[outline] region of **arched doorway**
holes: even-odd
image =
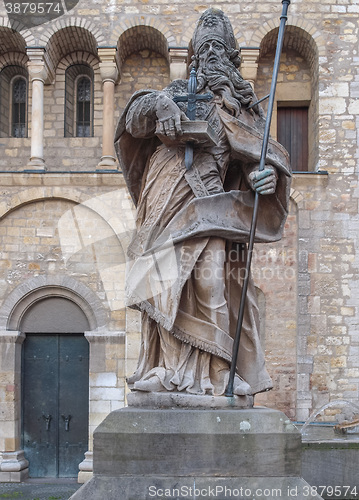
[[[29,464],[29,477],[77,477],[79,464],[88,448],[89,377],[89,345],[83,333],[89,329],[88,319],[80,307],[71,300],[61,297],[49,297],[39,300],[26,310],[20,322],[20,329],[26,336],[22,351],[22,446]]]

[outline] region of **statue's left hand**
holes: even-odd
[[[271,194],[275,193],[277,182],[277,174],[275,168],[269,165],[267,165],[261,172],[257,169],[252,171],[248,176],[249,183],[252,189],[262,195]]]

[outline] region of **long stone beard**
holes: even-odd
[[[254,93],[250,84],[242,78],[239,72],[235,67],[228,59],[222,60],[217,59],[216,62],[207,63],[206,66],[200,66],[197,73],[198,87],[198,92],[207,87],[216,94],[220,96],[222,100],[222,106],[230,114],[234,116],[239,116],[242,106],[247,106],[254,98]]]

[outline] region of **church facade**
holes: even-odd
[[[92,432],[107,414],[126,405],[126,377],[135,370],[140,342],[140,317],[124,305],[125,254],[134,224],[134,208],[114,153],[113,138],[116,122],[132,93],[143,88],[161,89],[175,78],[185,78],[191,58],[191,38],[198,16],[209,6],[221,8],[231,20],[241,53],[241,75],[252,84],[258,99],[269,93],[281,8],[281,1],[219,2],[215,5],[176,0],[169,5],[161,1],[83,1],[60,3],[52,18],[42,20],[38,5],[33,16],[19,15],[25,4],[4,1],[0,6],[0,452],[0,481],[19,481],[26,477],[78,477],[82,483],[92,475]],[[330,401],[345,400],[358,404],[359,366],[358,196],[359,120],[359,2],[330,0],[291,2],[282,52],[271,134],[290,151],[293,172],[290,212],[281,242],[255,247],[253,273],[261,311],[261,339],[274,389],[255,398],[255,403],[282,410],[294,421],[303,421]],[[328,408],[321,418],[333,422],[337,410]]]

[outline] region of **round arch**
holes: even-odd
[[[140,27],[145,28],[145,31],[152,30],[159,32],[159,35],[163,36],[167,42],[167,46],[176,44],[176,40],[174,36],[171,32],[168,26],[159,18],[154,17],[150,16],[135,16],[133,17],[127,18],[120,21],[118,26],[112,33],[110,40],[109,45],[116,46],[119,42],[119,40],[124,33],[132,28]]]
[[[0,220],[12,211],[26,204],[50,198],[57,199],[62,199],[76,203],[84,203],[89,198],[85,194],[78,190],[69,188],[70,189],[61,189],[60,193],[56,188],[48,187],[41,188],[38,187],[34,188],[26,189],[6,202],[0,202]]]
[[[52,293],[50,295],[38,300],[30,305],[23,314],[19,323],[14,326],[24,334],[37,333],[51,334],[56,333],[60,334],[83,333],[89,331],[91,327],[88,318],[82,308],[70,298],[56,294]]]
[[[6,54],[10,52],[18,52],[24,54],[26,53],[26,44],[27,42],[20,32],[14,30],[7,26],[0,26],[0,55]]]
[[[28,46],[35,43],[35,39],[31,32],[27,29],[19,22],[15,21],[11,23],[8,19],[4,17],[0,17],[0,29],[4,28],[8,29],[11,34],[22,38],[25,44],[24,47]]]
[[[72,65],[79,64],[86,64],[92,68],[94,72],[98,71],[99,67],[99,62],[98,57],[88,52],[84,51],[76,51],[68,54],[59,61],[56,72],[57,74],[61,74],[65,72],[67,68]]]
[[[19,66],[23,68],[24,70],[28,71],[27,69],[27,65],[28,57],[25,53],[13,51],[6,54],[6,56],[4,55],[0,56],[0,73],[5,67],[10,66]]]
[[[61,60],[67,56],[71,58],[71,54],[78,52],[83,52],[89,54],[87,57],[97,58],[97,49],[98,41],[91,31],[82,26],[71,25],[69,26],[62,27],[54,32],[45,45],[46,49],[47,59],[49,60],[51,67],[55,70]]]
[[[69,27],[79,28],[83,29],[87,31],[93,36],[96,41],[96,44],[99,45],[104,42],[105,38],[99,26],[86,19],[82,17],[74,18],[68,18],[60,19],[53,23],[46,30],[40,37],[40,45],[44,45],[46,46],[52,37],[54,35],[59,31],[65,28],[71,28]]]
[[[9,213],[26,204],[49,199],[71,201],[77,204],[81,204],[98,214],[108,225],[121,242],[121,235],[127,236],[135,227],[135,220],[134,209],[126,191],[125,186],[98,196],[90,197],[83,192],[73,188],[62,188],[47,186],[33,188],[27,189],[14,196],[11,200],[0,202],[0,220],[5,217]],[[119,207],[121,217],[113,213],[113,206]]]
[[[325,55],[325,40],[317,28],[312,24],[303,18],[295,16],[288,16],[287,28],[291,26],[297,28],[303,31],[303,35],[317,54],[321,56]],[[257,47],[262,46],[264,38],[271,32],[279,28],[280,22],[280,18],[273,18],[261,25],[258,29],[254,31],[251,38],[248,43],[248,46],[255,46]]]
[[[68,276],[36,276],[23,283],[13,290],[6,299],[0,310],[0,329],[14,331],[20,330],[21,323],[24,316],[33,305],[47,298],[56,297],[66,299],[77,305],[82,311],[86,317],[91,330],[96,330],[100,329],[106,325],[108,318],[108,313],[95,293],[82,283]]]
[[[129,28],[124,32],[121,35],[118,40],[117,47],[121,65],[129,55],[146,49],[154,51],[162,56],[168,61],[169,59],[168,46],[168,42],[163,33],[156,28],[138,25]]]

